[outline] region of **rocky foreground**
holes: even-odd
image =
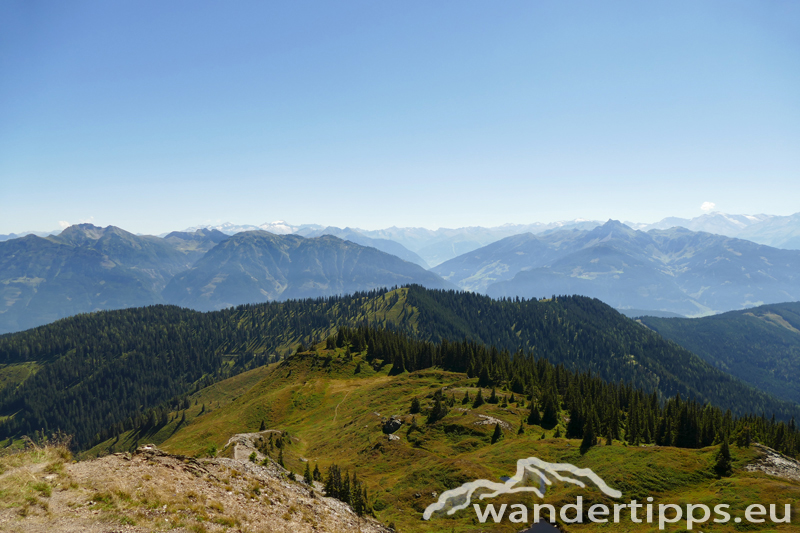
[[[17,532],[143,532],[147,531],[200,532],[235,531],[252,533],[269,532],[345,532],[386,533],[390,530],[372,519],[359,518],[348,506],[299,481],[289,481],[286,471],[272,462],[266,466],[235,458],[217,458],[199,459],[170,455],[152,446],[145,446],[130,454],[115,454],[88,461],[72,462],[64,448],[35,448],[22,453],[0,458],[0,531]]]
[[[774,476],[790,480],[800,481],[800,463],[796,460],[789,458],[770,448],[759,444],[754,444],[755,448],[759,450],[762,454],[760,458],[755,462],[744,467],[748,471],[759,471]]]

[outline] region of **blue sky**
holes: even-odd
[[[667,216],[698,216],[702,202],[714,202],[722,212],[788,214],[800,211],[800,2],[555,2],[151,2],[44,2],[7,0],[0,9],[0,233],[57,228],[59,221],[113,224],[135,232],[158,233],[212,221],[256,224],[279,219],[372,229],[390,226],[448,227],[587,218],[651,222]]]

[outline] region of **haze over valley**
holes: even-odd
[[[690,220],[670,219],[650,225],[578,220],[565,222],[430,230],[423,228],[391,228],[371,230],[279,222],[250,226],[227,224],[190,228],[157,236],[136,235],[114,226],[75,225],[55,234],[16,236],[0,241],[0,277],[3,307],[0,311],[0,332],[18,331],[79,313],[165,303],[207,311],[247,303],[344,294],[376,288],[417,284],[431,288],[458,289],[502,297],[543,297],[555,294],[580,294],[595,297],[628,314],[698,316],[800,299],[800,252],[796,238],[800,231],[800,216],[740,216],[711,213]],[[777,245],[773,246],[737,237],[745,234]]]

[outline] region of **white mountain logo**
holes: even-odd
[[[608,486],[605,482],[590,469],[586,468],[579,468],[569,463],[551,463],[543,461],[535,457],[518,460],[515,475],[502,483],[481,479],[464,484],[455,489],[449,490],[441,494],[436,502],[428,506],[424,512],[423,517],[427,521],[436,513],[443,512],[450,516],[460,510],[467,508],[475,495],[478,499],[489,499],[505,494],[532,492],[541,498],[545,497],[546,485],[552,485],[553,480],[574,484],[582,488],[586,488],[586,483],[576,478],[583,478],[592,482],[605,494],[613,498],[621,498],[621,492]],[[532,486],[526,483],[538,480],[539,486]]]

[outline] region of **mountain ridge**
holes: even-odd
[[[753,306],[761,303],[800,300],[800,251],[778,249],[742,240],[679,228],[644,231],[632,229],[618,221],[612,220],[591,230],[565,230],[536,235],[526,234],[509,237],[441,264],[431,270],[462,288],[488,294],[495,297],[511,296],[540,297],[552,294],[583,294],[599,298],[617,308],[649,309],[692,316]]]
[[[226,249],[234,248],[248,238],[246,232],[230,236],[214,230],[170,233],[163,238],[135,235],[114,226],[102,228],[87,223],[66,228],[61,234],[44,238],[31,236],[0,242],[0,296],[5,305],[0,307],[0,334],[35,327],[67,316],[88,312],[165,303],[178,303],[207,309],[279,298],[314,296],[411,283],[419,283],[441,288],[453,286],[419,266],[378,250],[330,236],[309,239],[296,235],[279,236],[256,229],[264,235],[273,235],[275,242],[262,238],[263,251],[250,246],[250,253],[238,256],[248,264],[249,270],[222,257]],[[258,257],[266,257],[277,249],[281,240],[303,250],[302,254],[278,268],[279,254],[267,265],[258,265]],[[186,279],[195,279],[203,284],[193,287],[179,283]],[[198,264],[209,276],[198,275]],[[233,293],[221,294],[227,286]],[[214,258],[222,259],[213,267]]]
[[[789,401],[800,402],[800,386],[795,378],[800,372],[800,302],[788,302],[761,306],[740,311],[732,311],[708,317],[691,319],[640,317],[639,321],[668,339],[695,353],[711,364],[762,390]]]

